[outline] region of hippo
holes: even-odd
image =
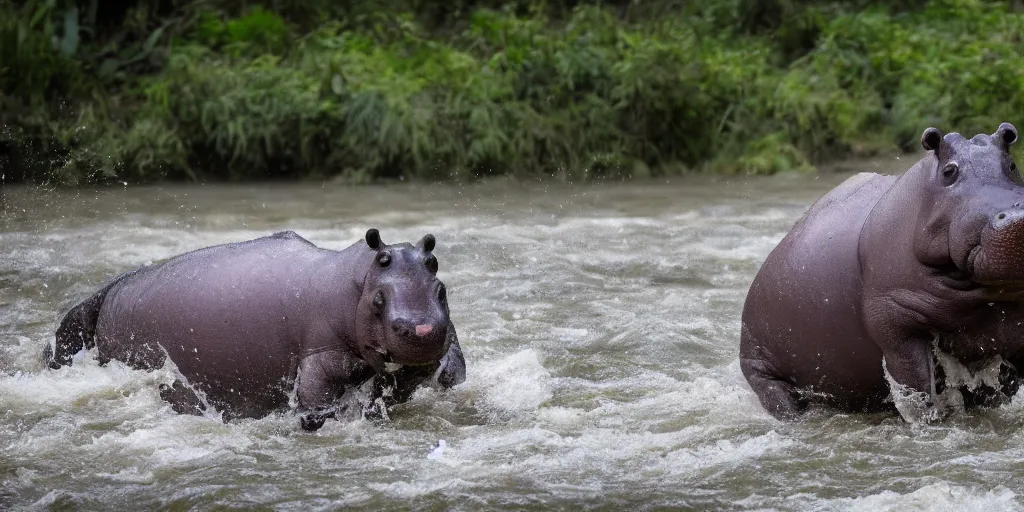
[[[1016,127],[1004,121],[992,135],[979,134],[970,139],[930,127],[920,137],[926,155],[900,175],[857,173],[818,199],[771,252],[753,279],[743,307],[739,353],[742,373],[764,407],[774,417],[785,422],[800,417],[811,403],[847,413],[897,413],[907,422],[933,423],[955,412],[1008,403],[1021,385],[1017,373],[1024,363],[1024,181],[1009,151],[1019,136]]]
[[[342,397],[373,379],[373,404],[362,411],[371,416],[406,400],[422,384],[446,390],[465,381],[465,361],[450,315],[446,287],[439,279],[434,236],[428,233],[416,243],[384,244],[377,229],[369,229],[363,239],[340,251],[322,249],[290,230],[251,240],[206,247],[120,275],[66,313],[55,333],[55,346],[44,349],[43,359],[52,370],[71,364],[73,356],[84,349],[93,350],[101,365],[115,359],[135,369],[158,369],[170,358],[183,378],[160,386],[160,395],[179,414],[203,414],[208,404],[220,412],[222,419],[259,418],[289,407],[299,414],[301,427],[309,432],[321,428],[327,418],[338,417]]]

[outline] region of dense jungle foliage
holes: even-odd
[[[473,1],[381,0],[116,0],[0,0],[0,170],[7,179],[71,184],[114,179],[118,181],[329,178],[358,182],[392,178],[442,180],[506,174],[577,179],[673,174],[690,170],[764,173],[805,168],[830,159],[919,148],[920,133],[928,126],[971,134],[993,132],[1002,120],[1024,125],[1024,13],[1014,2],[970,0],[876,0],[872,1],[766,0]]]

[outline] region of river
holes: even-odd
[[[849,174],[659,180],[576,185],[500,180],[479,184],[410,184],[356,188],[332,184],[172,185],[63,190],[7,185],[7,208],[0,222],[0,508],[16,510],[206,510],[233,508],[272,510],[651,510],[1018,510],[1023,506],[1024,404],[962,415],[936,426],[910,425],[891,415],[846,415],[816,407],[795,424],[776,421],[763,410],[738,369],[739,318],[747,288],[764,258],[814,200]],[[428,231],[436,235],[441,278],[448,286],[451,311],[468,362],[467,382],[444,394],[425,389],[392,411],[390,421],[329,421],[317,433],[305,433],[288,413],[226,424],[214,418],[176,415],[158,396],[157,385],[169,379],[166,371],[134,371],[115,363],[100,368],[90,357],[58,371],[44,370],[39,356],[64,311],[118,273],[199,247],[254,238],[289,228],[324,248],[340,249],[359,241],[369,227],[379,227],[384,242],[415,241]],[[440,456],[428,456],[441,439],[446,445]]]

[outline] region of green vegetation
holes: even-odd
[[[507,174],[575,179],[656,175],[694,170],[765,173],[802,168],[836,158],[918,148],[920,134],[927,125],[972,134],[993,132],[1002,120],[1020,123],[1024,105],[1024,17],[1012,3],[975,0],[883,1],[708,0],[704,2],[661,0],[499,2],[355,1],[121,0],[0,0],[0,157],[7,180],[41,180],[69,184],[115,179],[134,182],[167,179],[236,180],[340,177],[353,183],[400,177],[448,180]]]

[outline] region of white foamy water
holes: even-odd
[[[938,426],[912,425],[888,415],[846,415],[815,408],[799,423],[779,423],[762,410],[738,369],[739,317],[747,288],[763,259],[814,199],[843,178],[779,177],[574,186],[504,184],[348,188],[331,185],[163,186],[71,191],[8,188],[9,210],[0,220],[0,508],[114,510],[254,508],[281,510],[471,510],[632,509],[884,511],[921,510],[1021,510],[1024,407],[1017,402],[995,410],[956,415]],[[64,311],[118,273],[193,249],[292,229],[318,245],[338,250],[360,239],[369,227],[378,227],[385,242],[414,241],[429,231],[437,236],[440,268],[468,365],[467,382],[446,393],[425,389],[391,412],[390,421],[330,421],[317,433],[305,433],[288,413],[224,424],[217,416],[179,416],[160,400],[156,386],[173,378],[169,371],[139,372],[114,363],[102,368],[88,357],[58,371],[44,370],[39,356]]]

